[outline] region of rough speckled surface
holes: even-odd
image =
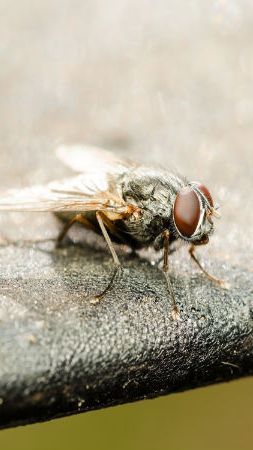
[[[87,297],[101,288],[107,280],[111,265],[104,244],[91,233],[76,229],[70,232],[74,243],[55,251],[53,241],[60,227],[54,216],[39,214],[8,214],[0,216],[0,426],[9,426],[158,395],[251,374],[253,369],[252,237],[252,144],[253,140],[252,111],[252,5],[248,2],[216,2],[212,6],[199,0],[187,3],[159,0],[153,8],[128,0],[116,3],[112,0],[103,5],[92,2],[70,1],[31,2],[26,0],[12,8],[2,6],[6,14],[0,15],[2,64],[0,82],[1,98],[0,175],[1,189],[46,181],[71,174],[56,160],[53,150],[58,143],[83,142],[105,146],[146,161],[155,159],[167,166],[175,166],[189,178],[204,181],[222,207],[222,218],[208,247],[197,251],[206,268],[231,282],[231,290],[224,291],[209,283],[190,262],[186,250],[182,249],[171,257],[172,279],[181,314],[180,322],[171,321],[170,304],[162,274],[152,263],[155,254],[147,252],[139,258],[130,256],[123,248],[119,250],[125,269],[116,286],[98,306],[91,305]]]
[[[93,293],[95,289],[105,281],[109,270],[106,254],[98,250],[94,253],[90,247],[69,246],[67,250],[56,250],[48,243],[26,247],[22,245],[3,247],[0,252],[1,261],[5,261],[6,268],[1,270],[1,336],[0,359],[3,363],[0,370],[1,414],[2,425],[52,417],[56,415],[104,406],[161,394],[245,375],[253,372],[253,351],[251,289],[249,274],[234,267],[229,270],[232,287],[230,291],[221,291],[200,276],[182,272],[173,274],[173,283],[182,318],[178,323],[171,320],[171,308],[162,274],[148,263],[137,258],[126,258],[124,273],[113,290],[101,304],[94,306],[84,297]],[[225,274],[228,269],[220,267]]]

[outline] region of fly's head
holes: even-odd
[[[219,217],[219,213],[217,211],[217,207],[214,206],[213,200],[211,194],[205,186],[198,182],[191,182],[181,190],[178,193],[175,200],[173,210],[173,220],[176,231],[180,238],[181,238],[196,245],[200,245],[207,244],[214,228],[213,221],[213,217]]]

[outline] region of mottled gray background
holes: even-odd
[[[90,0],[0,1],[0,189],[46,181],[69,174],[67,170],[55,160],[54,149],[58,144],[81,142],[104,146],[132,157],[158,161],[167,166],[175,167],[190,178],[203,180],[210,188],[222,208],[223,217],[209,246],[201,251],[207,266],[210,260],[222,262],[229,279],[229,265],[252,270],[252,245],[253,77],[253,5],[250,0],[182,1],[109,0],[105,2]],[[252,381],[244,382],[243,387],[232,388],[222,400],[229,405],[230,398],[235,397],[234,407],[244,415],[236,431],[231,424],[238,424],[238,417],[230,414],[231,407],[222,411],[214,404],[213,415],[206,410],[204,396],[191,394],[192,417],[182,418],[175,399],[173,405],[179,421],[173,422],[170,399],[162,405],[164,416],[174,423],[174,431],[157,442],[156,433],[162,435],[167,423],[156,423],[154,434],[149,433],[145,448],[166,448],[170,444],[175,448],[204,448],[193,434],[190,442],[179,436],[182,423],[201,419],[200,408],[204,409],[203,436],[209,436],[205,449],[218,448],[209,427],[214,430],[221,423],[219,439],[223,448],[250,449],[252,440],[247,410],[248,393],[252,391]],[[53,237],[57,234],[58,224],[50,215],[10,215],[0,216],[0,239],[2,243],[10,239]],[[130,429],[126,435],[126,448],[140,448],[148,429],[138,416],[138,404],[134,417],[132,408],[124,418]],[[4,448],[13,450],[15,439],[19,440],[19,448],[28,448],[28,429],[20,438],[16,431],[0,434]],[[37,438],[46,431],[46,425],[37,428],[31,448],[49,448],[50,443]],[[84,417],[67,421],[81,425],[87,430]],[[174,258],[175,267],[179,268],[184,257],[180,254]],[[221,387],[213,392],[217,402],[224,394]],[[94,430],[98,424],[102,427],[98,412],[94,417]],[[135,420],[140,426],[131,432],[131,420]],[[111,424],[111,434],[115,437],[113,424],[117,415],[115,411]],[[91,430],[89,448],[95,448]],[[212,402],[212,395],[203,393],[208,402]],[[235,403],[244,394],[244,404]],[[51,439],[58,430],[51,427]],[[187,410],[187,395],[182,408]],[[103,440],[99,448],[108,448]],[[60,447],[65,449],[63,440]]]
[[[236,260],[235,251],[244,247],[241,257],[246,263],[248,252],[252,250],[252,240],[247,237],[251,230],[245,226],[251,216],[251,192],[253,121],[252,77],[253,73],[252,42],[253,6],[251,1],[155,1],[97,1],[0,1],[0,27],[1,31],[0,54],[1,61],[0,80],[1,95],[0,116],[1,188],[42,182],[62,175],[63,169],[55,164],[53,149],[60,143],[83,142],[120,150],[133,156],[142,154],[144,158],[152,159],[176,168],[191,178],[204,180],[222,206],[223,220],[219,226],[219,242],[214,238],[213,245],[228,258]],[[244,237],[239,231],[243,226]]]

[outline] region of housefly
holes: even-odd
[[[62,241],[69,230],[75,223],[80,223],[84,228],[91,229],[103,236],[109,248],[114,264],[114,272],[106,289],[95,297],[97,301],[101,299],[112,285],[116,275],[122,267],[112,242],[125,243],[134,250],[151,246],[156,250],[163,250],[163,270],[172,302],[172,316],[175,320],[179,315],[169,276],[169,254],[176,240],[181,240],[189,244],[189,252],[191,257],[202,271],[208,278],[221,286],[226,287],[225,282],[209,274],[203,267],[195,255],[195,246],[207,244],[214,228],[213,219],[219,215],[209,190],[202,184],[198,182],[189,182],[186,178],[165,169],[148,167],[119,157],[107,151],[97,148],[83,146],[61,147],[57,149],[57,156],[76,173],[75,177],[58,182],[52,182],[46,185],[10,191],[0,199],[0,211],[8,210],[15,211],[50,211],[65,219],[65,225],[58,238],[58,244]]]

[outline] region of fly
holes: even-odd
[[[203,267],[195,255],[195,246],[207,244],[214,229],[213,218],[219,216],[211,195],[208,189],[202,184],[198,182],[189,182],[186,178],[163,169],[147,167],[125,159],[120,158],[112,153],[98,148],[82,146],[62,147],[57,149],[57,157],[79,175],[59,182],[52,182],[47,185],[9,191],[0,200],[0,211],[48,211],[53,212],[66,221],[57,241],[59,245],[75,222],[104,236],[111,254],[114,265],[114,271],[109,283],[103,291],[95,296],[96,301],[101,299],[111,287],[117,274],[122,267],[112,242],[128,244],[133,250],[151,246],[157,251],[163,249],[163,271],[172,302],[172,317],[177,320],[179,313],[169,275],[169,255],[173,243],[178,240],[184,241],[189,244],[189,252],[191,257],[208,279],[223,287],[227,287],[225,282],[209,274]]]

